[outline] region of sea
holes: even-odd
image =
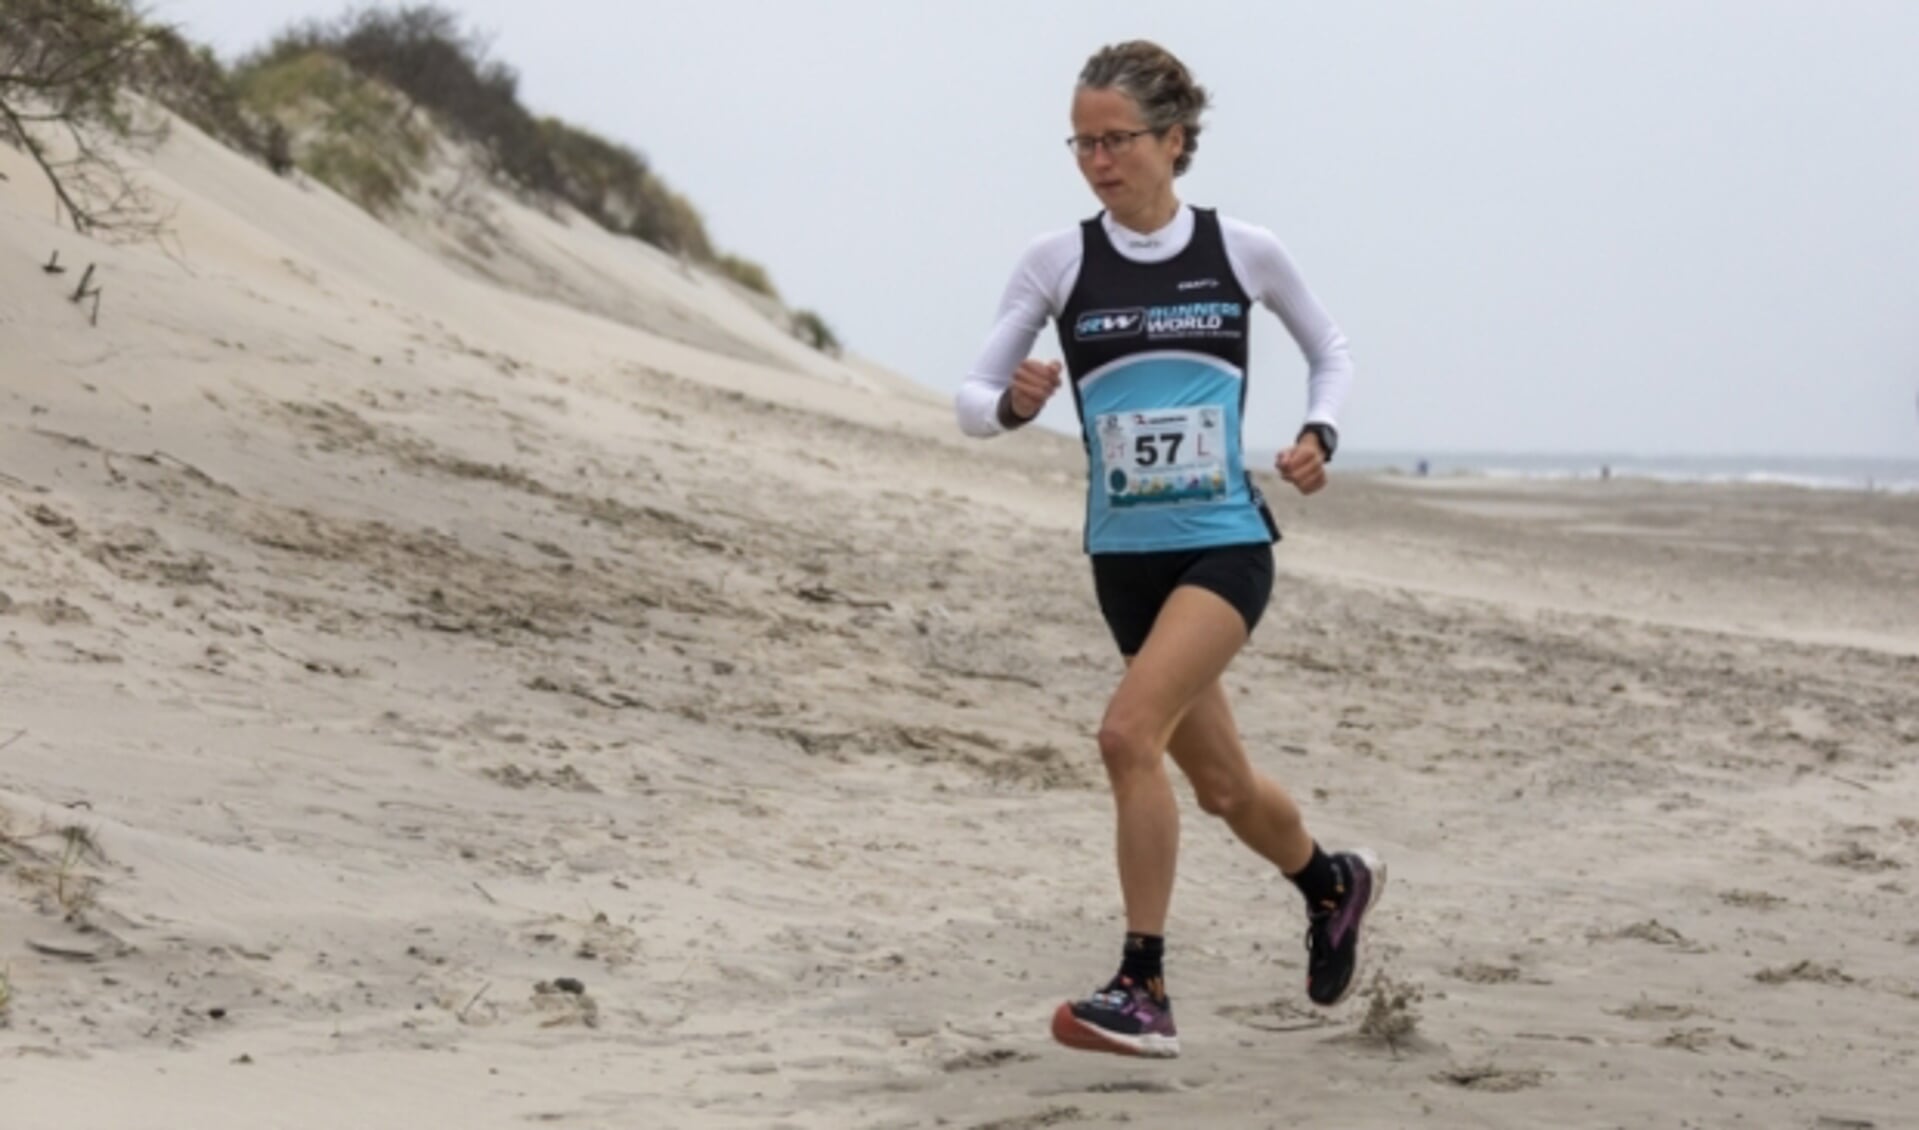
[[[1919,459],[1773,456],[1659,456],[1612,454],[1525,454],[1478,452],[1417,452],[1341,450],[1336,461],[1337,470],[1419,475],[1439,476],[1551,480],[1601,479],[1609,476],[1690,483],[1760,484],[1785,485],[1817,490],[1919,494]]]

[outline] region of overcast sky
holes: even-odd
[[[1072,83],[1085,56],[1106,42],[1152,37],[1183,57],[1217,102],[1181,197],[1274,229],[1351,341],[1359,375],[1340,424],[1350,446],[1378,450],[1919,456],[1919,3],[1912,0],[1457,0],[1435,3],[1140,3],[1129,0],[706,0],[677,4],[598,0],[449,0],[520,74],[524,103],[631,144],[701,209],[718,244],[764,263],[790,302],[818,309],[855,349],[938,389],[954,388],[985,336],[1005,281],[1026,244],[1097,210],[1063,145]],[[154,0],[154,11],[231,59],[295,19],[338,14],[334,0]],[[1276,318],[1256,323],[1249,443],[1270,447],[1293,435],[1304,407],[1303,363]],[[1071,427],[1070,406],[1055,405],[1051,421]],[[1050,329],[1035,352],[1058,355]]]

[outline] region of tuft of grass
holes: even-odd
[[[8,1023],[13,994],[10,976],[10,967],[0,966],[0,1028],[4,1028]]]
[[[376,216],[391,210],[416,184],[434,142],[430,127],[403,97],[382,84],[362,77],[341,61],[319,50],[257,64],[239,73],[237,80],[243,101],[252,112],[281,125],[287,160]]]
[[[80,872],[83,863],[105,859],[91,830],[75,823],[60,829],[62,844],[59,860],[52,878],[52,892],[56,903],[69,918],[79,915],[92,904],[96,880]]]
[[[384,214],[400,201],[416,181],[405,170],[396,168],[352,141],[328,139],[313,144],[294,162],[312,176],[376,215]]]
[[[820,315],[810,310],[798,310],[792,316],[793,333],[803,341],[822,352],[837,357],[841,354],[841,345],[835,333]]]
[[[766,269],[760,264],[733,254],[722,254],[715,264],[722,274],[750,290],[767,297],[777,299],[778,294]]]
[[[105,858],[93,831],[76,823],[56,830],[46,829],[25,838],[14,838],[8,830],[0,827],[0,863],[10,866],[19,863],[17,873],[20,879],[38,894],[42,911],[50,913],[55,909],[70,920],[78,920],[94,904],[94,895],[101,882],[98,877],[85,871],[88,864],[105,862]],[[59,843],[58,852],[50,854],[35,848],[31,840],[57,836]]]
[[[328,103],[340,100],[356,82],[356,77],[346,65],[322,51],[313,50],[246,66],[235,74],[241,97],[248,106],[262,113],[273,114],[298,110],[309,101]]]

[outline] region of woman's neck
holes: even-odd
[[[1155,232],[1170,224],[1178,215],[1180,203],[1176,196],[1169,190],[1162,196],[1143,208],[1126,213],[1114,212],[1113,219],[1126,229],[1143,234]]]

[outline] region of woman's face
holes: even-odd
[[[1169,191],[1174,177],[1174,164],[1184,147],[1184,129],[1176,125],[1162,134],[1143,133],[1147,124],[1136,100],[1115,88],[1095,89],[1082,87],[1076,91],[1071,114],[1080,171],[1107,210],[1122,218],[1150,211]]]

